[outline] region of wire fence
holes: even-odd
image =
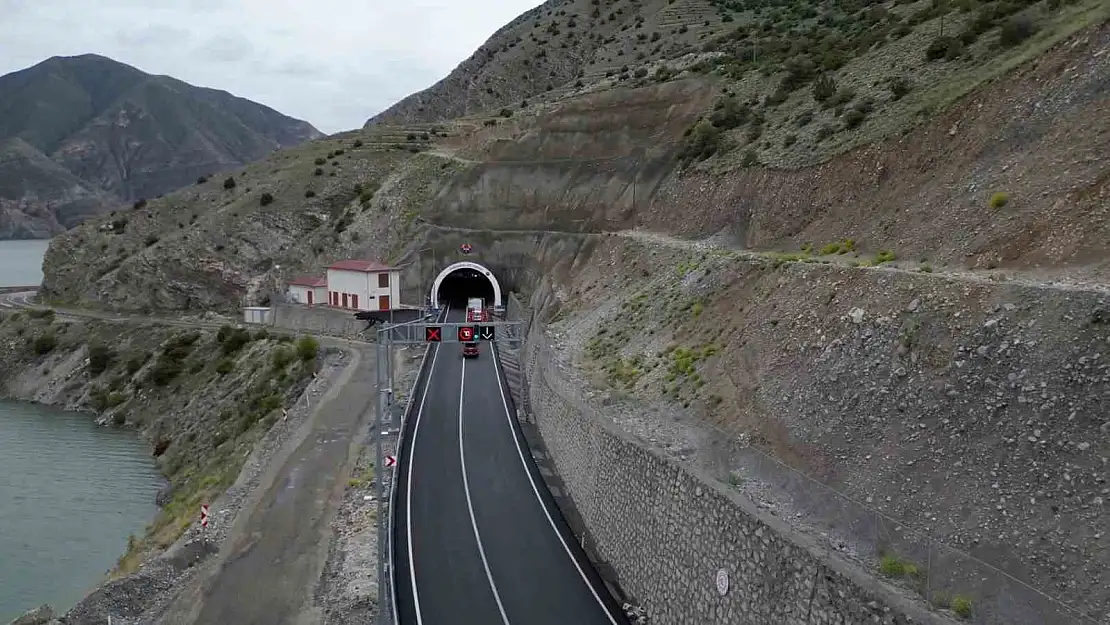
[[[757,504],[823,544],[827,552],[858,563],[861,567],[916,595],[936,608],[947,609],[977,625],[1108,625],[1110,619],[1098,617],[1003,569],[1019,570],[1009,563],[990,563],[942,540],[920,525],[897,518],[824,483],[770,455],[742,442],[736,434],[713,425],[699,423],[699,428],[712,432],[716,449],[706,452],[718,478],[752,497]],[[523,371],[532,373],[538,363],[546,383],[562,401],[604,420],[616,421],[599,411],[585,395],[583,382],[572,379],[569,366],[563,363],[548,342],[540,323],[533,324],[522,360]],[[528,322],[526,310],[510,297],[509,314]],[[686,462],[674,454],[670,454],[676,462]]]

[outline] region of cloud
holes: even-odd
[[[52,56],[98,53],[154,74],[165,74],[199,86],[222,89],[308,121],[327,133],[354,128],[402,97],[436,82],[472,53],[491,34],[518,15],[539,4],[539,0],[408,0],[401,2],[382,0],[311,0],[163,0],[155,4],[145,0],[52,0],[45,2],[0,0],[0,74],[22,69]]]

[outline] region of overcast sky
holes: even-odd
[[[169,75],[196,85],[226,90],[309,122],[327,134],[362,126],[366,119],[400,99],[439,80],[483,43],[493,32],[523,12],[542,3],[538,0],[88,0],[0,0],[0,75],[26,68],[50,57],[94,53],[107,56],[150,73]]]

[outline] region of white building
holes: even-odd
[[[303,275],[296,277],[289,282],[288,296],[290,302],[311,305],[323,305],[328,303],[327,277],[319,276]]]
[[[389,267],[373,261],[361,260],[342,260],[328,266],[326,280],[329,306],[354,310],[390,310],[396,307],[400,296],[400,273],[398,269]]]

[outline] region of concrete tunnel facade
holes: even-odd
[[[434,304],[439,303],[439,297],[440,289],[444,280],[454,272],[462,270],[473,270],[484,276],[490,282],[493,293],[493,306],[504,306],[502,292],[499,282],[491,270],[481,264],[470,261],[460,261],[451,264],[442,270],[436,277],[433,282],[430,293],[430,301]]]

